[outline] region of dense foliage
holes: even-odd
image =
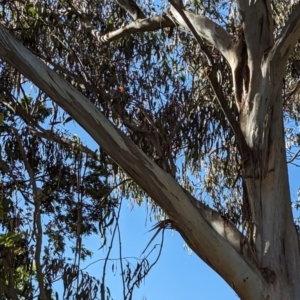
[[[0,3],[0,20],[19,41],[88,98],[106,117],[162,168],[169,173],[199,200],[216,209],[239,228],[243,228],[242,203],[241,161],[233,132],[213,93],[206,74],[208,70],[207,58],[190,34],[172,22],[168,28],[122,36],[114,41],[106,42],[99,38],[132,22],[132,17],[115,1],[107,0],[95,1],[60,0],[48,1],[13,0]],[[84,245],[84,237],[94,234],[102,239],[102,246],[106,246],[108,235],[118,229],[118,218],[122,199],[132,199],[138,204],[148,200],[159,223],[165,217],[164,213],[109,157],[102,149],[89,149],[72,130],[72,119],[41,90],[33,85],[16,70],[5,62],[0,61],[0,222],[1,226],[0,245],[0,298],[8,294],[6,289],[14,288],[21,299],[31,299],[40,294],[42,286],[47,299],[61,298],[53,291],[53,285],[58,279],[63,282],[65,298],[83,299],[110,298],[110,292],[102,278],[93,278],[80,269],[80,262],[93,254]],[[299,136],[298,128],[300,104],[299,91],[300,65],[300,44],[298,43],[288,63],[285,76],[283,93],[288,155],[288,161],[297,164]],[[210,18],[234,35],[238,34],[239,19],[233,2],[193,0],[187,3],[187,9]],[[218,77],[227,103],[232,110],[236,110],[231,76],[227,62],[217,50],[204,42],[218,70]],[[130,299],[134,286],[138,286],[152,266],[146,259],[131,269],[129,265],[124,268],[126,291],[124,298]],[[292,1],[274,1],[272,4],[275,34],[279,32],[293,8]],[[147,18],[169,11],[168,1],[136,1]],[[67,244],[72,246],[74,256],[71,260],[65,255]],[[166,13],[163,18],[173,19]]]

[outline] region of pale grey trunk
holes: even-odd
[[[248,240],[255,256],[251,258],[261,272],[266,284],[268,299],[300,299],[300,263],[298,241],[298,235],[293,220],[291,206],[287,168],[283,126],[282,101],[282,75],[273,71],[271,61],[261,62],[258,67],[250,68],[248,93],[244,95],[243,103],[240,107],[240,120],[241,128],[247,144],[250,148],[249,155],[244,162],[244,216],[245,224],[248,229]],[[242,299],[251,299],[246,295],[240,295]]]
[[[161,169],[132,143],[127,137],[113,127],[92,103],[11,37],[4,27],[0,25],[0,57],[13,66],[40,88],[79,123],[111,157],[166,212],[175,228],[180,232],[190,247],[207,263],[222,276],[243,300],[270,299],[300,299],[300,268],[298,238],[292,216],[287,172],[282,113],[281,84],[287,57],[298,40],[300,28],[300,6],[293,12],[281,37],[274,45],[273,32],[269,1],[238,1],[239,11],[244,20],[244,29],[238,37],[232,36],[216,24],[204,17],[185,12],[197,33],[216,47],[228,61],[232,69],[237,103],[239,110],[239,124],[235,121],[235,117],[222,99],[221,87],[215,84],[213,76],[210,78],[223,109],[235,133],[242,154],[244,169],[244,221],[249,233],[246,237],[217,212],[205,206],[181,188],[173,178]],[[171,10],[178,23],[189,28],[175,11]],[[150,22],[140,22],[139,26],[145,25],[146,30],[154,30]],[[103,97],[107,94],[102,90]],[[211,74],[215,71],[212,67]]]

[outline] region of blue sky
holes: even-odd
[[[238,299],[223,279],[202,262],[195,254],[189,254],[184,247],[184,242],[178,233],[170,230],[165,232],[165,239],[162,254],[158,262],[147,276],[145,281],[139,288],[135,290],[133,299],[143,299],[144,296],[148,300],[171,299],[222,299]],[[123,255],[133,257],[139,257],[142,252],[154,233],[153,231],[147,232],[151,228],[151,224],[145,225],[146,212],[144,207],[137,207],[136,205],[132,211],[128,206],[123,208],[123,212],[120,222],[121,224]],[[118,270],[114,276],[111,271],[111,267],[108,267],[107,272],[108,279],[107,283],[115,299],[122,299],[122,288]],[[98,237],[93,237],[85,243],[86,246],[95,249],[93,260],[101,259],[106,255],[105,251],[98,250],[100,243]],[[92,265],[86,270],[91,275],[101,278],[102,266],[102,260]],[[161,240],[159,236],[152,244],[160,243]],[[111,254],[111,258],[119,256]],[[82,266],[86,265],[83,262]]]
[[[174,300],[181,299],[198,300],[204,299],[217,300],[238,299],[237,295],[227,284],[224,280],[193,253],[191,253],[186,249],[184,241],[177,232],[170,230],[165,230],[164,243],[161,256],[157,264],[153,267],[140,287],[135,289],[133,296],[133,300],[158,300],[162,299],[166,300],[170,299]],[[146,204],[141,206],[133,205],[129,200],[123,199],[120,221],[120,226],[122,238],[123,257],[131,257],[140,258],[143,251],[156,231],[150,231],[155,223],[149,220]],[[89,238],[84,238],[83,242],[87,249],[91,250],[94,254],[92,258],[81,263],[81,267],[86,272],[100,280],[102,276],[103,259],[106,258],[107,248],[99,250],[101,243],[100,236],[93,235]],[[109,263],[107,269],[107,280],[106,284],[110,289],[114,300],[118,300],[123,299],[122,294],[122,285],[119,268],[114,274],[112,271],[112,263]],[[62,127],[70,131],[70,133],[78,135],[81,141],[94,151],[98,146],[93,140],[79,125],[72,121]],[[148,251],[156,244],[161,243],[161,234],[159,234],[149,247]],[[56,289],[61,299],[63,292],[61,282],[56,285]],[[115,246],[110,257],[114,258],[118,258],[117,248]],[[35,90],[26,86],[30,95],[35,95]],[[150,258],[150,263],[155,259],[155,255]],[[73,258],[71,251],[69,251],[69,257]],[[297,195],[297,190],[295,190],[293,195]],[[136,262],[133,258],[130,262],[134,263]],[[66,248],[71,248],[71,243]]]
[[[176,232],[168,229],[165,233],[165,239],[161,257],[158,262],[146,277],[145,281],[141,285],[139,289],[135,289],[133,300],[140,300],[144,299],[151,300],[169,299],[176,300],[182,299],[197,300],[202,299],[217,300],[221,299],[224,300],[239,299],[235,293],[222,278],[203,262],[193,253],[189,253],[184,246],[184,242],[180,235]],[[140,207],[136,205],[132,207],[131,203],[124,199],[120,221],[120,226],[122,237],[123,257],[139,257],[156,231],[149,231],[155,223],[151,223],[147,217],[147,209],[145,204]],[[106,248],[99,250],[101,242],[99,236],[93,236],[82,241],[86,247],[94,252],[92,259],[82,263],[81,267],[84,268],[89,265],[85,270],[91,275],[101,280],[103,261],[106,255]],[[122,285],[119,268],[114,274],[110,264],[107,269],[107,283],[112,293],[114,300],[122,299]],[[98,146],[80,126],[71,121],[67,126],[73,134],[77,134],[84,143],[92,149],[96,149]],[[297,174],[297,168],[289,167],[290,174],[289,174],[291,186],[291,196],[293,200],[297,200],[297,192],[299,184]],[[152,244],[160,243],[162,237],[159,235]],[[115,248],[110,256],[113,258],[118,256]],[[57,292],[62,296],[62,290],[58,287]]]
[[[234,299],[239,299],[236,295],[223,279],[194,254],[189,252],[184,246],[184,241],[177,232],[170,230],[166,230],[165,235],[164,244],[161,256],[158,262],[152,269],[138,290],[136,287],[133,298],[135,300],[142,300],[144,296],[149,300],[172,299],[172,300],[187,299],[191,300],[202,299],[221,299],[225,300]],[[127,199],[123,200],[120,222],[120,226],[122,237],[123,256],[140,258],[141,254],[156,231],[149,231],[155,223],[151,222],[147,216],[147,208],[145,204],[140,207],[137,205],[133,205]],[[103,258],[105,258],[107,249],[99,250],[101,242],[99,236],[93,236],[82,241],[87,248],[92,250],[94,254],[92,259],[82,263],[81,268],[91,264],[85,271],[99,279],[101,279],[102,274]],[[107,283],[112,293],[114,300],[122,299],[122,286],[119,268],[113,275],[111,262],[107,269]],[[87,144],[90,148],[96,149],[97,145],[81,127],[73,122],[68,124],[68,126],[71,132],[78,135],[83,142]],[[158,235],[149,248],[150,249],[156,244],[161,243],[161,235]],[[113,258],[118,258],[117,249],[113,249],[111,256]]]
[[[135,289],[133,300],[140,300],[144,299],[151,300],[169,299],[176,300],[182,299],[197,300],[201,299],[220,300],[239,299],[235,293],[223,279],[200,259],[194,253],[190,253],[184,246],[184,242],[180,235],[176,232],[168,229],[165,233],[164,245],[161,256],[158,262],[146,277],[139,289]],[[151,222],[147,216],[147,208],[145,204],[140,207],[124,199],[122,205],[120,224],[122,239],[123,256],[140,258],[143,251],[156,231],[149,231],[155,223]],[[101,280],[102,273],[103,259],[106,255],[106,249],[99,250],[101,242],[99,236],[93,236],[83,241],[87,248],[92,250],[94,254],[92,259],[82,263],[81,268],[91,264],[85,271]],[[107,269],[107,283],[112,293],[114,300],[122,299],[122,286],[119,268],[114,274],[110,263]],[[88,145],[91,149],[96,149],[97,145],[81,127],[72,122],[68,126],[71,132],[78,135],[82,141]],[[291,189],[291,197],[294,202],[297,198],[297,192],[299,185],[299,181],[297,175],[298,168],[293,166],[289,165],[289,174]],[[161,234],[152,243],[149,249],[154,245],[161,242]],[[116,249],[113,249],[111,258],[117,257]]]
[[[194,253],[190,253],[184,246],[184,242],[180,235],[176,232],[171,230],[166,230],[164,237],[164,245],[160,259],[147,276],[145,280],[138,289],[136,288],[133,296],[133,300],[187,299],[192,300],[200,299],[220,300],[239,299],[235,293],[222,278],[203,262]],[[129,257],[140,258],[143,251],[156,231],[150,231],[155,223],[149,221],[146,203],[141,206],[133,205],[129,200],[123,199],[120,221],[120,226],[122,237],[122,241],[123,257]],[[87,249],[94,252],[93,258],[81,263],[81,267],[86,272],[100,280],[102,276],[103,260],[106,256],[107,248],[99,250],[101,243],[100,236],[95,235],[88,238],[84,238],[83,242]],[[122,285],[119,267],[114,273],[112,270],[112,261],[107,266],[107,280],[106,284],[110,289],[114,300],[123,299],[122,294]],[[73,121],[66,124],[66,128],[73,134],[77,134],[83,143],[93,150],[99,147],[83,129]],[[289,176],[291,188],[291,196],[293,201],[297,200],[297,193],[299,185],[298,172],[298,168],[289,164]],[[158,235],[149,248],[149,250],[156,244],[161,243],[161,235]],[[60,297],[64,293],[59,283],[55,288]],[[117,248],[115,247],[111,254],[111,258],[118,258]],[[151,263],[155,258],[154,256],[149,258]],[[131,259],[132,264],[137,260]],[[27,89],[34,94],[34,90]],[[295,125],[294,130],[299,131]],[[70,251],[71,244],[68,245]],[[70,252],[69,257],[73,257]]]

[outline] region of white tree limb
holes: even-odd
[[[242,23],[241,30],[242,30],[247,47],[247,53],[249,62],[259,68],[261,62],[261,58],[265,55],[265,51],[269,49],[274,45],[273,26],[272,12],[271,11],[270,0],[260,0],[254,1],[236,0],[240,18]],[[250,73],[254,67],[250,67]],[[257,50],[259,44],[259,53]]]
[[[8,32],[1,24],[0,29],[0,57],[13,66],[42,90],[80,124],[95,140],[130,177],[163,209],[174,222],[189,246],[207,263],[223,277],[236,291],[244,299],[263,299],[267,297],[267,288],[260,272],[248,257],[251,257],[249,248],[243,244],[244,240],[242,235],[227,221],[222,218],[219,213],[213,211],[194,199],[189,193],[185,192],[171,176],[159,167],[139,149],[134,145],[132,141],[110,123],[89,100],[36,57],[8,33]]]
[[[108,43],[134,33],[149,31],[153,31],[168,27],[174,26],[173,22],[167,15],[163,14],[164,15],[155,16],[150,18],[144,19],[138,19],[125,26],[120,27],[116,30],[110,32],[103,35],[88,21],[82,20],[82,24],[84,28],[90,30],[91,34],[101,43]]]
[[[290,16],[283,29],[280,36],[277,40],[271,52],[272,57],[274,65],[278,68],[282,70],[286,66],[286,62],[289,56],[297,43],[300,36],[300,2],[299,2]]]
[[[208,18],[198,15],[192,13],[185,10],[182,10],[196,31],[199,35],[201,37],[207,40],[211,45],[215,46],[228,61],[230,64],[232,59],[232,47],[234,43],[234,37],[221,27]],[[189,30],[191,29],[189,27],[183,19],[180,13],[171,5],[171,12],[174,17],[179,24]]]

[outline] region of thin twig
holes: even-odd
[[[33,171],[28,161],[23,147],[22,142],[17,130],[14,128],[12,128],[16,138],[23,161],[24,161],[25,167],[29,175],[33,190],[33,194],[35,205],[34,218],[33,222],[34,234],[36,238],[36,242],[35,261],[36,265],[37,277],[38,282],[40,291],[40,296],[42,300],[47,300],[46,293],[44,287],[44,275],[42,269],[40,258],[41,254],[42,242],[42,237],[43,233],[41,219],[40,205],[42,195],[38,191]]]

